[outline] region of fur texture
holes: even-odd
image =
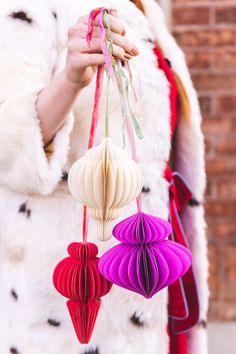
[[[68,170],[72,163],[86,151],[94,90],[94,82],[81,93],[65,124],[57,134],[54,141],[55,150],[49,162],[44,152],[40,127],[35,106],[37,94],[65,64],[67,30],[80,17],[101,4],[98,0],[92,0],[88,2],[71,0],[41,1],[34,0],[27,4],[22,0],[0,1],[0,46],[1,50],[0,65],[1,76],[0,93],[0,139],[1,143],[0,160],[0,280],[1,287],[0,298],[0,354],[6,354],[14,350],[21,354],[81,354],[85,353],[114,354],[143,354],[147,351],[151,354],[168,354],[167,319],[167,291],[163,290],[150,301],[114,286],[110,294],[103,298],[101,309],[91,343],[85,346],[80,345],[75,336],[64,300],[53,288],[52,273],[57,262],[66,256],[66,250],[69,242],[81,240],[82,206],[72,198],[65,181],[61,180],[62,174]],[[104,6],[117,8],[125,25],[128,37],[139,47],[141,54],[131,62],[138,101],[132,100],[145,138],[137,143],[139,160],[144,173],[144,183],[147,193],[143,193],[143,210],[168,218],[168,185],[162,175],[170,153],[170,111],[168,95],[168,82],[162,71],[158,69],[152,49],[156,37],[179,73],[183,77],[191,99],[193,111],[191,127],[181,127],[179,133],[178,159],[177,166],[191,184],[197,198],[201,201],[204,187],[203,143],[200,127],[200,117],[197,100],[188,75],[182,53],[167,31],[159,8],[148,1],[144,1],[158,25],[158,34],[141,12],[129,0],[103,1]],[[191,246],[196,254],[205,250],[203,213],[201,208],[188,208],[186,217],[191,218],[191,226],[186,224]],[[115,87],[110,94],[111,108],[111,136],[115,143],[121,146],[121,116],[118,96]],[[96,238],[96,223],[90,219],[89,240],[98,244],[101,253],[115,243],[113,239],[106,243],[98,242]],[[103,135],[103,118],[96,136],[96,145],[100,142]],[[123,217],[135,212],[135,203],[124,209]],[[196,261],[198,275],[207,273],[199,270],[200,262]],[[201,242],[196,240],[195,232],[200,233]],[[205,301],[202,312],[204,319],[207,302]],[[208,290],[202,285],[203,299]],[[204,351],[192,350],[191,354],[205,353]],[[104,117],[104,101],[101,108],[101,117]],[[191,182],[189,177],[195,174],[196,180]],[[202,275],[201,282],[205,284],[205,275]]]

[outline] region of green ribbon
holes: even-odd
[[[123,145],[125,148],[125,128],[126,116],[125,99],[123,96],[122,86],[120,80],[125,79],[125,93],[127,101],[129,111],[137,137],[140,139],[144,138],[139,124],[135,114],[132,109],[129,98],[129,80],[125,72],[114,57],[112,56],[113,52],[113,46],[114,42],[113,41],[111,27],[110,18],[108,12],[104,11],[103,16],[103,20],[107,28],[107,31],[109,43],[108,49],[111,57],[112,62],[112,66],[114,70],[121,104],[122,120],[123,141]],[[110,75],[106,69],[108,80],[107,88],[106,105],[106,114],[105,135],[109,137],[109,101],[110,79]]]

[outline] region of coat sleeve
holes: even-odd
[[[55,63],[58,58],[56,21],[50,9],[39,3],[25,5],[25,1],[20,0],[16,2],[6,2],[1,6],[0,19],[0,108],[0,140],[1,144],[0,155],[0,187],[23,193],[50,194],[55,188],[61,177],[63,168],[67,160],[71,132],[73,125],[73,114],[69,113],[67,120],[54,137],[53,146],[53,152],[48,159],[44,145],[40,125],[35,104],[39,93],[49,83],[53,76]]]
[[[207,354],[207,340],[205,326],[204,326],[207,316],[209,294],[207,281],[208,275],[207,243],[204,210],[204,195],[206,183],[204,147],[204,139],[201,128],[202,117],[201,116],[197,95],[192,83],[183,52],[176,43],[173,37],[169,32],[166,26],[163,14],[159,6],[154,0],[145,0],[145,9],[147,17],[151,24],[157,40],[165,55],[170,61],[173,68],[181,79],[187,93],[190,105],[190,123],[181,118],[178,127],[174,146],[175,158],[174,164],[176,170],[182,175],[192,190],[195,200],[185,210],[181,216],[183,225],[193,256],[193,264],[199,288],[200,310],[200,325],[189,333],[189,353],[193,354],[198,353]]]

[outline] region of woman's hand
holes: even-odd
[[[89,16],[84,16],[79,18],[78,22],[68,30],[68,51],[65,70],[66,74],[68,80],[79,88],[83,88],[90,84],[97,69],[97,66],[105,63],[104,57],[102,53],[100,41],[100,29],[97,22],[95,20],[93,38],[89,48],[86,38]],[[119,19],[115,10],[112,10],[112,15],[110,15],[111,30],[114,44],[113,45],[113,55],[121,60],[126,61],[130,59],[134,56],[138,55],[138,50],[125,36],[125,30],[122,23]]]
[[[76,99],[84,87],[90,84],[97,69],[98,65],[105,63],[100,44],[100,30],[97,22],[95,22],[93,38],[89,49],[86,39],[88,25],[88,15],[80,18],[76,24],[68,30],[68,50],[66,64],[65,68],[57,75],[52,79],[48,86],[39,93],[36,105],[41,126],[43,141],[46,144],[52,140],[56,133],[64,123]],[[114,56],[124,61],[128,60],[137,55],[139,50],[129,41],[125,38],[125,30],[121,22],[117,16],[117,12],[113,11],[110,18],[112,34],[114,42],[113,51]]]

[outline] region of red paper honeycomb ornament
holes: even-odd
[[[99,258],[97,257],[98,249],[96,245],[92,243],[73,243],[68,246],[68,252],[70,256],[59,262],[54,271],[53,276],[53,282],[55,287],[60,294],[69,299],[67,305],[73,324],[77,337],[82,344],[88,343],[91,337],[93,331],[100,306],[100,297],[105,296],[110,290],[113,285],[101,275],[98,270],[98,264]]]

